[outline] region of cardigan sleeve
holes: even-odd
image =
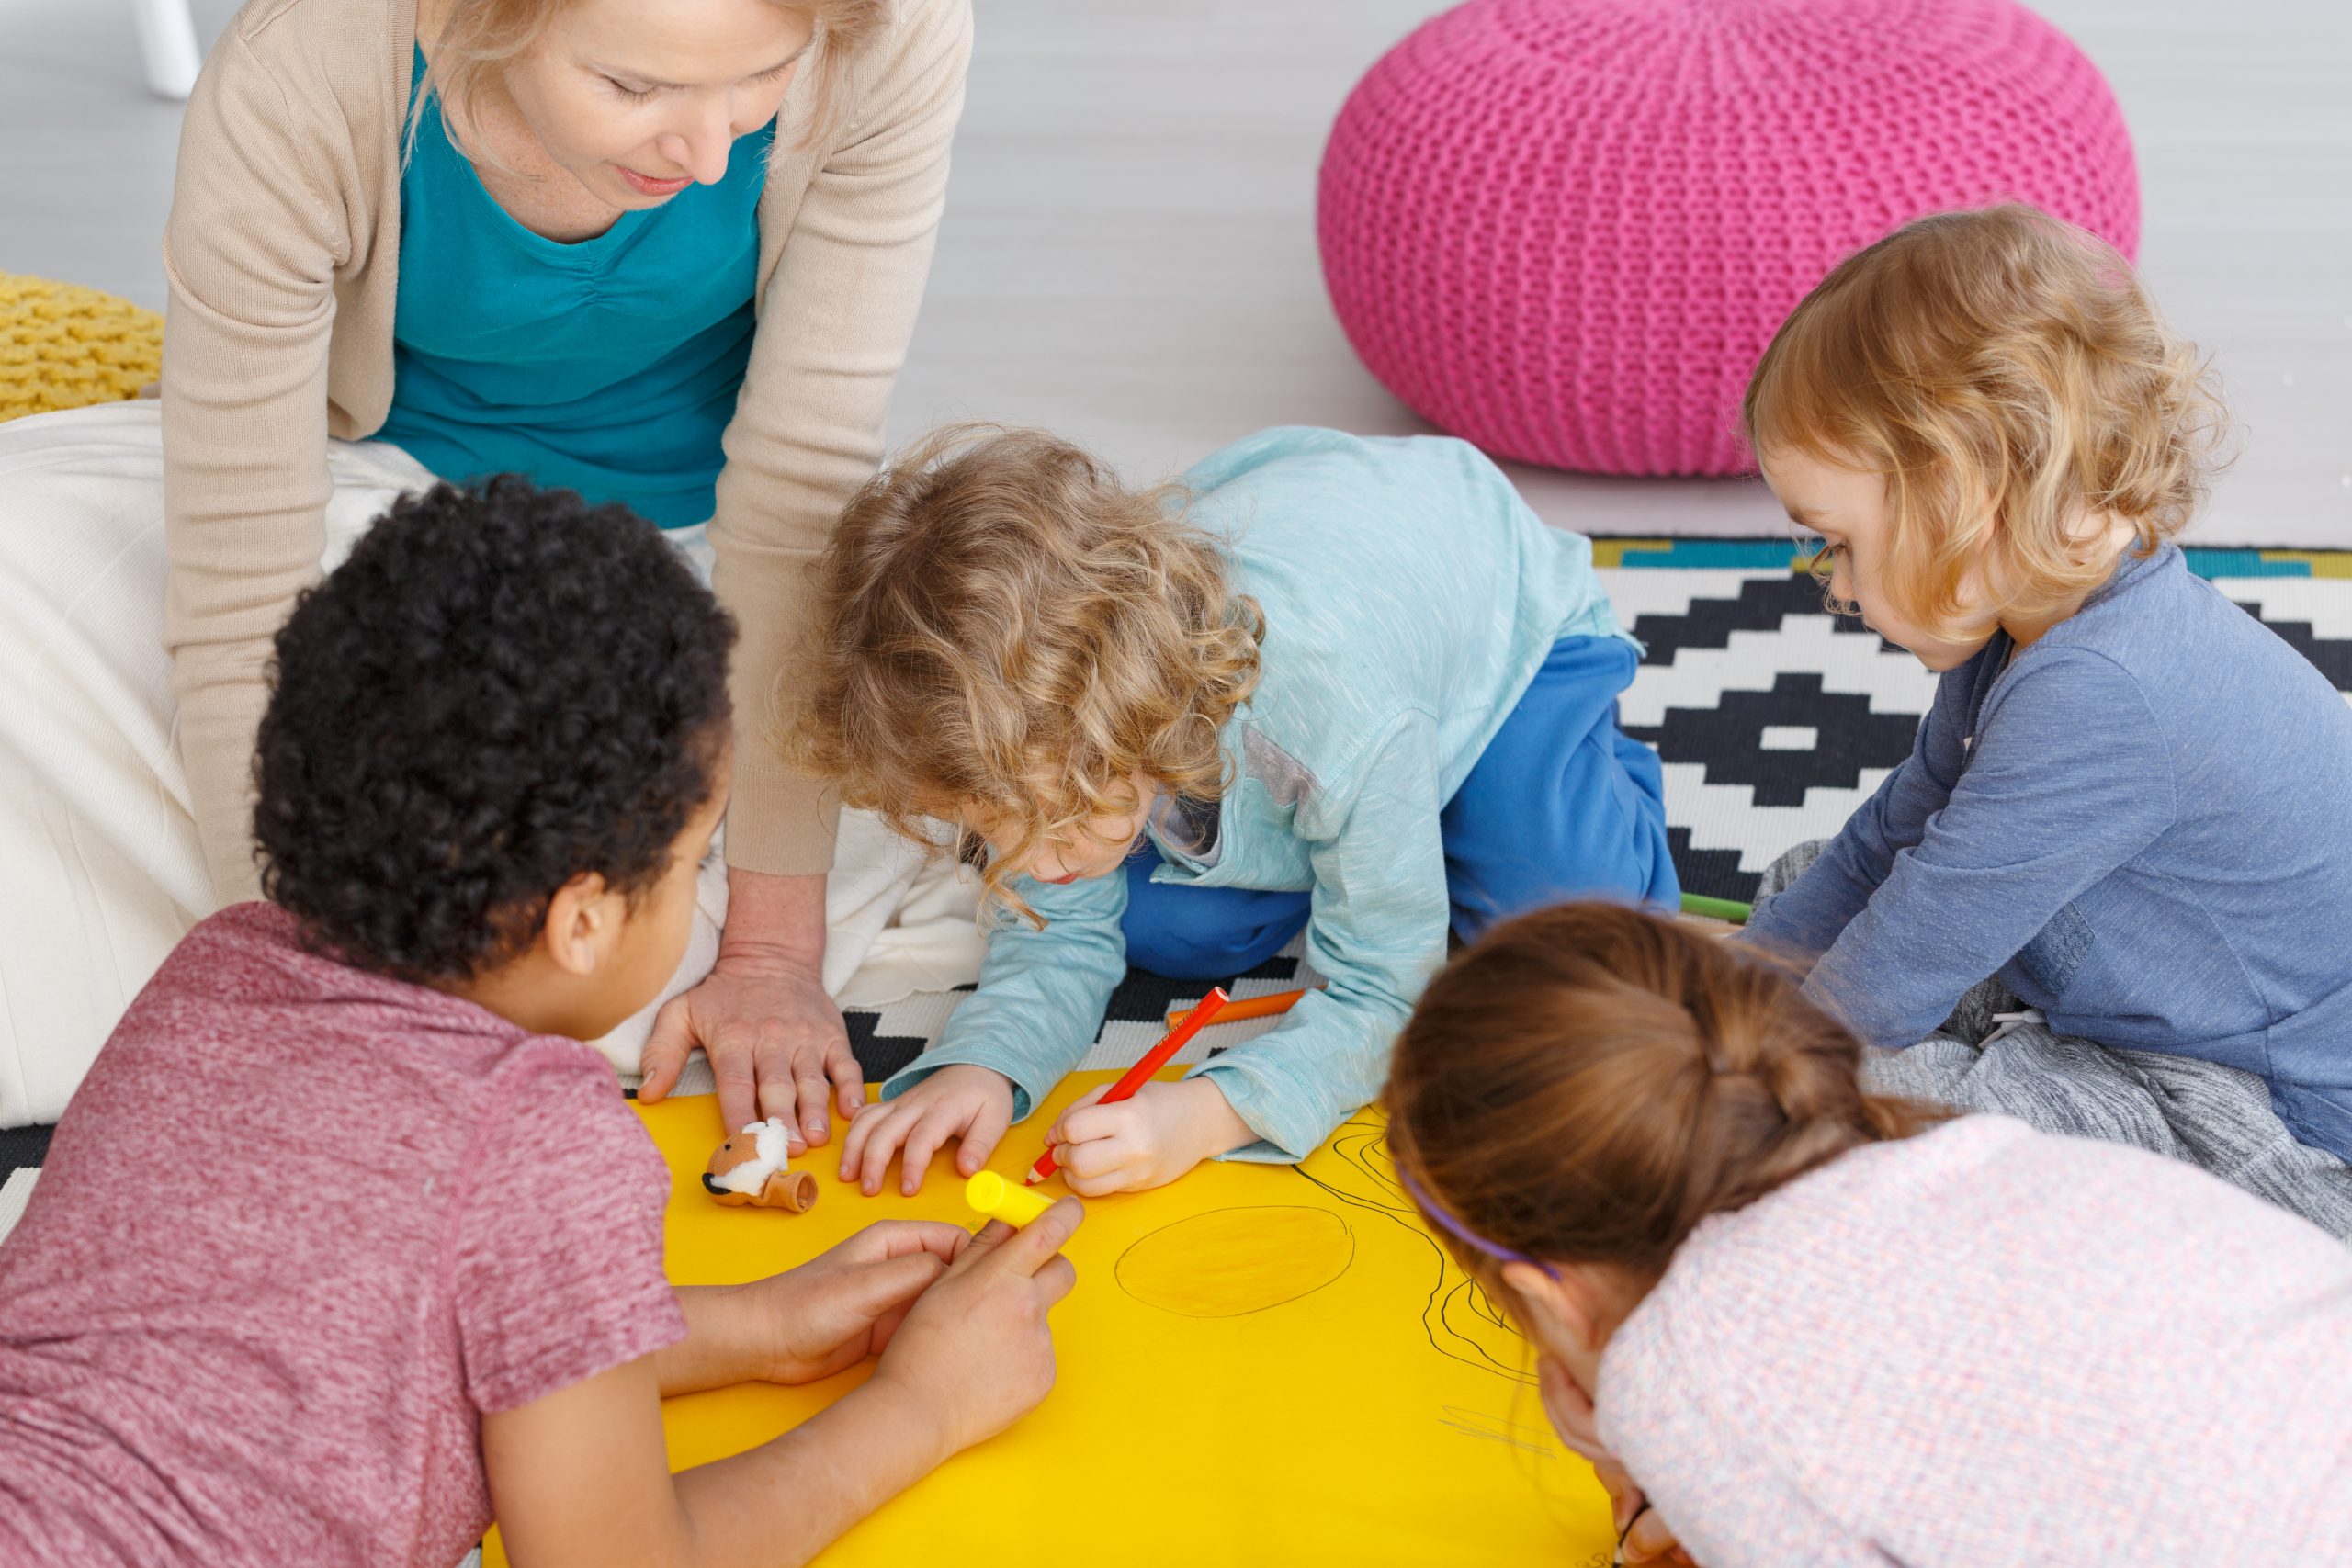
[[[724,844],[730,865],[775,875],[825,873],[831,863],[835,809],[827,791],[786,763],[777,742],[790,714],[789,671],[806,628],[815,568],[846,500],[878,468],[887,400],[913,331],[944,202],[950,145],[961,112],[971,43],[970,0],[905,0],[839,141],[810,180],[763,295],[752,358],[736,413],[727,431],[712,530],[715,590],[742,628],[732,671],[736,733],[733,792]]]
[[[335,313],[334,273],[349,245],[347,226],[317,189],[281,87],[233,27],[220,40],[187,105],[164,249],[169,304],[162,371],[165,527],[169,567],[164,625],[193,809],[216,894],[224,904],[258,897],[259,882],[251,842],[252,760],[274,637],[300,592],[318,577],[331,488],[327,464],[329,342]]]

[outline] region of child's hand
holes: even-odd
[[[1078,1201],[1066,1198],[1020,1231],[993,1220],[967,1246],[941,1280],[918,1300],[888,1346],[868,1386],[899,1391],[944,1443],[942,1457],[997,1434],[1039,1403],[1054,1385],[1056,1368],[1046,1314],[1075,1284],[1075,1269],[1058,1250],[1077,1229],[1085,1213]]]
[[[1631,1568],[1641,1568],[1649,1564],[1661,1564],[1672,1568],[1698,1568],[1695,1561],[1682,1546],[1656,1508],[1645,1508],[1623,1537],[1623,1562]]]
[[[962,1136],[956,1165],[966,1178],[978,1172],[1011,1123],[1014,1098],[1010,1079],[994,1070],[965,1064],[944,1066],[889,1102],[862,1107],[851,1123],[841,1152],[840,1179],[858,1181],[865,1196],[878,1194],[892,1157],[903,1152],[900,1190],[910,1197],[920,1190],[933,1155],[951,1138]]]
[[[1084,1196],[1154,1188],[1174,1180],[1201,1161],[1254,1141],[1257,1135],[1233,1111],[1220,1089],[1208,1078],[1194,1078],[1174,1083],[1148,1082],[1127,1100],[1109,1105],[1097,1104],[1109,1085],[1093,1089],[1065,1111],[1046,1136],[1054,1156],[1071,1190]]]
[[[1692,1563],[1661,1515],[1650,1507],[1641,1487],[1598,1437],[1596,1412],[1590,1398],[1555,1358],[1546,1354],[1538,1358],[1539,1393],[1549,1420],[1565,1445],[1589,1461],[1611,1498],[1613,1526],[1623,1542],[1623,1562],[1630,1565],[1661,1563],[1689,1566]]]
[[[764,1381],[789,1385],[816,1381],[885,1350],[918,1297],[942,1277],[973,1238],[961,1226],[939,1222],[886,1221],[867,1226],[807,1263],[744,1288],[758,1298],[757,1314],[768,1348],[756,1374]]]

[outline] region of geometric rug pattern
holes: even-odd
[[[1622,620],[1647,647],[1636,677],[1620,705],[1623,727],[1660,753],[1672,851],[1686,892],[1750,901],[1763,869],[1786,847],[1832,833],[1908,752],[1917,723],[1931,703],[1936,677],[1854,620],[1831,615],[1786,536],[1747,540],[1595,539],[1596,564]],[[2352,703],[2352,552],[2188,548],[2188,564],[2311,660]],[[1167,1010],[1194,1001],[1205,987],[1132,970],[1110,1003],[1086,1066],[1125,1066],[1159,1035]],[[922,995],[886,1008],[846,1014],[852,1043],[870,1080],[886,1077],[923,1050],[960,998]],[[45,1129],[0,1134],[0,1233],[30,1184],[9,1172],[40,1164]],[[1294,948],[1226,987],[1238,998],[1307,982]],[[1197,1060],[1276,1026],[1273,1019],[1207,1030],[1177,1060]]]
[[[1851,617],[1831,615],[1792,542],[1785,536],[1746,540],[1595,539],[1596,566],[1622,621],[1646,647],[1635,679],[1621,702],[1621,724],[1660,754],[1670,843],[1685,892],[1752,902],[1765,867],[1792,844],[1831,835],[1909,752],[1918,722],[1931,705],[1938,677]],[[2352,702],[2352,553],[2189,549],[2188,564],[2304,655]],[[1132,969],[1108,1007],[1087,1067],[1123,1067],[1158,1039],[1167,1010],[1193,1002],[1205,987]],[[952,1010],[955,997],[918,997],[874,1013],[850,1013],[853,1040],[870,1077],[884,1077],[921,1053]],[[1301,985],[1296,944],[1260,969],[1226,984],[1237,998]],[[1271,1020],[1208,1030],[1176,1059],[1196,1061],[1277,1025]]]
[[[1596,541],[1603,578],[1623,621],[1648,649],[1620,711],[1626,729],[1659,751],[1677,865],[1686,892],[1751,901],[1763,869],[1790,844],[1831,834],[1909,751],[1918,721],[1931,705],[1937,677],[1851,618],[1831,615],[1787,540]],[[2297,649],[2352,701],[2352,553],[2188,548],[2188,564]]]

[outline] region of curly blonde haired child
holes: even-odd
[[[1830,595],[1943,676],[1914,750],[1807,870],[1808,851],[1775,868],[1748,939],[1818,956],[1807,987],[1876,1046],[1907,1049],[1871,1068],[1890,1088],[2186,1156],[2345,1235],[2352,1218],[2352,709],[2306,660],[2191,571],[2177,547],[2213,468],[2226,420],[2196,351],[2167,330],[2126,263],[2102,242],[2033,209],[2016,206],[1921,219],[1841,264],[1792,314],[1762,359],[1745,405],[1762,472],[1798,525],[1819,536]],[[1954,1008],[1990,974],[2003,993]]]
[[[877,1191],[894,1156],[912,1192],[935,1150],[956,1138],[967,1173],[1084,1054],[1129,962],[1177,978],[1227,979],[1259,965],[1306,927],[1307,961],[1325,980],[1275,1031],[1116,1106],[1080,1102],[1047,1135],[1078,1192],[1157,1186],[1211,1156],[1297,1159],[1378,1089],[1393,1034],[1454,931],[1472,936],[1498,915],[1577,893],[1673,900],[1656,757],[1617,730],[1614,701],[1636,665],[1578,536],[1545,528],[1483,456],[1453,440],[1364,440],[1328,431],[1280,428],[1213,454],[1175,486],[1135,490],[1071,444],[1036,432],[951,431],[902,457],[847,507],[826,560],[798,747],[802,763],[920,838],[923,816],[958,823],[1002,907],[980,983],[932,1050],[891,1079],[843,1141],[842,1172]]]
[[[1115,817],[1155,791],[1204,803],[1219,799],[1227,779],[1218,732],[1258,682],[1263,619],[1254,601],[1229,592],[1213,538],[1181,521],[1181,486],[1130,491],[1080,449],[1038,432],[950,427],[916,445],[851,501],[840,536],[853,542],[827,556],[820,592],[833,613],[808,679],[802,759],[910,838],[925,837],[919,821],[944,802],[985,808],[1000,852],[980,858],[987,888],[1016,914],[1029,915],[1010,877],[1091,819]]]

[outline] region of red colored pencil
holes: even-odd
[[[1220,987],[1216,987],[1157,1043],[1120,1077],[1097,1104],[1117,1103],[1131,1097],[1228,1003],[1228,995]],[[1049,1145],[1024,1179],[1024,1185],[1037,1184],[1054,1174],[1058,1168]]]

